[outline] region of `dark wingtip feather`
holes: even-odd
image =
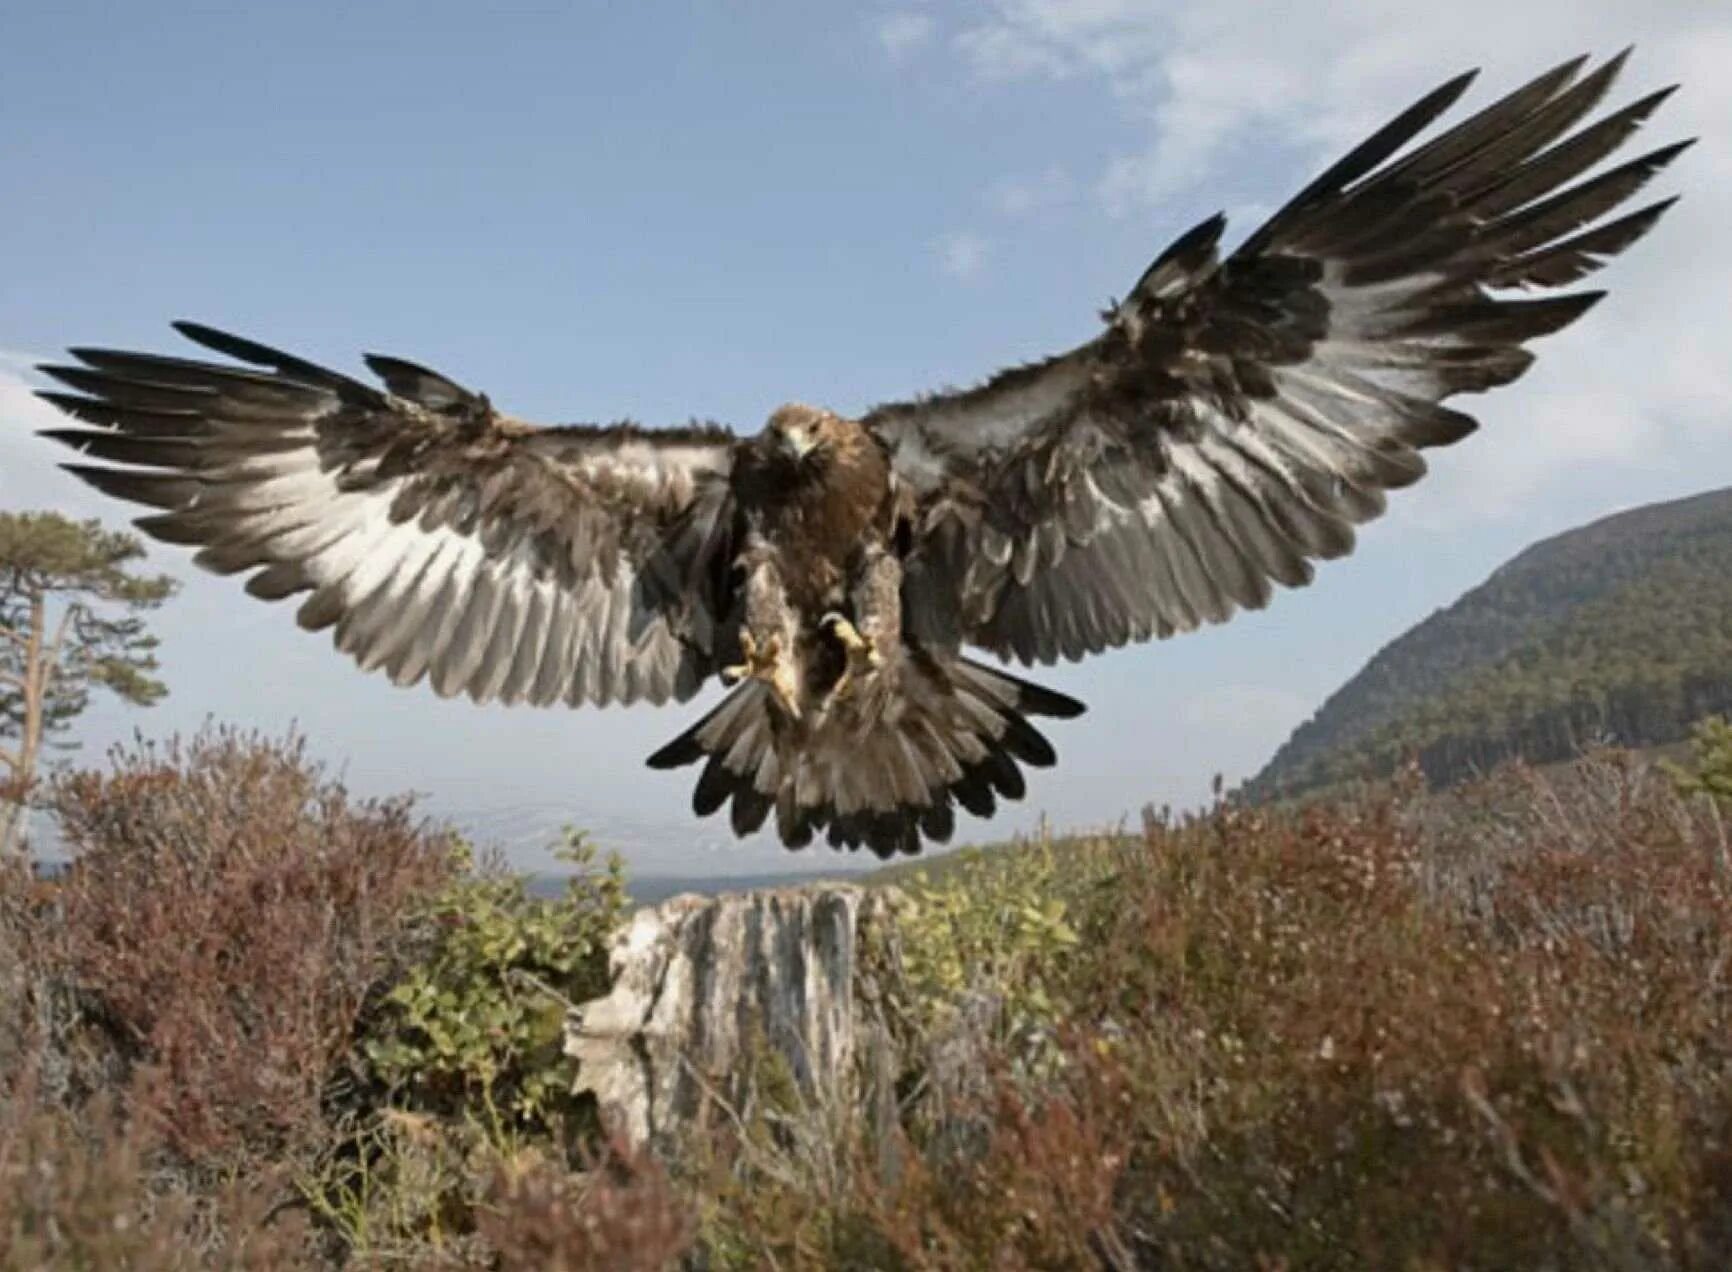
[[[1155,262],[1155,266],[1186,256],[1205,251],[1214,246],[1224,231],[1227,223],[1225,211],[1218,211],[1197,224],[1174,240]]]
[[[381,378],[392,393],[433,410],[443,410],[477,401],[476,394],[439,373],[408,360],[375,353],[363,354],[363,361]]]
[[[702,758],[705,753],[696,736],[696,725],[648,756],[645,764],[652,769],[669,770],[689,765]]]
[[[967,811],[980,818],[990,818],[996,810],[996,802],[992,788],[980,763],[966,768],[962,777],[950,787],[950,792]]]
[[[1427,93],[1338,160],[1283,205],[1243,242],[1234,255],[1245,259],[1261,250],[1295,217],[1322,195],[1332,193],[1377,167],[1453,105],[1481,73],[1477,67],[1461,73]]]
[[[171,473],[141,472],[76,463],[62,463],[60,467],[104,494],[152,507],[167,509],[181,507],[200,487],[197,479]]]
[[[62,413],[75,418],[83,418],[81,412],[99,404],[95,400],[81,395],[68,393],[60,390],[43,390],[33,390],[33,395]]]
[[[1047,687],[1029,682],[1020,682],[1018,707],[1027,713],[1061,719],[1080,717],[1087,709],[1086,703]]]
[[[1006,750],[1017,759],[1033,767],[1049,767],[1056,763],[1056,754],[1050,742],[1019,713],[1008,713],[1005,717],[1006,727],[1001,741]]]
[[[950,796],[946,794],[922,811],[920,818],[920,828],[925,837],[935,843],[947,843],[954,832],[955,824],[954,809]]]
[[[727,769],[721,755],[712,753],[694,789],[692,797],[692,807],[695,814],[700,817],[708,816],[721,808],[740,783],[740,778]]]
[[[1537,306],[1531,313],[1530,329],[1535,336],[1552,334],[1573,323],[1601,302],[1608,293],[1602,288],[1557,297],[1549,301],[1521,302]],[[1540,305],[1550,305],[1548,309],[1539,309]]]
[[[196,343],[244,361],[261,365],[271,365],[290,356],[262,344],[202,323],[185,319],[172,321],[171,325],[177,332]]]
[[[743,837],[754,833],[762,827],[773,806],[771,798],[759,792],[748,783],[744,782],[734,790],[730,813],[731,827],[737,836]]]
[[[91,386],[94,378],[99,374],[89,366],[60,363],[40,363],[34,368],[38,373],[85,393],[96,392]],[[75,357],[79,356],[79,349],[68,350]]]
[[[1553,287],[1566,285],[1590,274],[1640,240],[1681,196],[1675,195],[1650,204],[1615,221],[1602,225],[1547,248],[1510,259],[1485,280],[1492,287]]]
[[[198,452],[195,444],[173,439],[139,438],[107,429],[57,428],[38,430],[38,435],[58,442],[85,455],[114,462],[160,468],[186,468],[197,462]]]
[[[190,320],[175,320],[172,325],[177,332],[196,343],[247,363],[270,367],[281,375],[373,402],[381,401],[382,397],[377,391],[348,377],[291,354],[247,338]]]
[[[1217,212],[1181,234],[1161,252],[1147,268],[1134,286],[1126,303],[1137,301],[1150,303],[1175,285],[1183,283],[1208,267],[1211,262],[1226,224],[1225,212]],[[1110,307],[1105,313],[1110,322],[1113,311]]]

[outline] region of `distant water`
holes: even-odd
[[[686,893],[709,895],[819,882],[828,878],[808,872],[780,872],[726,877],[706,876],[653,876],[627,879],[627,894],[637,906],[653,905],[674,896]],[[532,896],[554,898],[564,894],[567,875],[533,874],[527,876],[528,890]],[[32,864],[39,878],[57,879],[65,872],[68,862],[35,860]],[[862,875],[854,873],[843,877],[859,882]]]
[[[834,871],[807,856],[793,857],[775,844],[765,844],[756,861],[761,865],[784,858],[803,862],[803,870],[765,870],[735,875],[728,872],[755,850],[754,845],[713,833],[713,829],[659,821],[647,815],[640,819],[588,817],[585,837],[605,854],[619,851],[625,862],[629,890],[634,899],[647,904],[681,892],[713,893],[840,877],[877,866],[852,854],[837,854]],[[513,806],[441,808],[433,800],[425,811],[435,822],[452,826],[487,856],[499,855],[507,866],[525,872],[538,892],[549,896],[560,892],[562,873],[550,849],[561,842],[563,826],[577,820],[566,805],[553,801],[521,801]],[[29,846],[36,860],[59,866],[66,856],[52,819],[37,814],[30,827]]]
[[[808,884],[823,881],[826,877],[806,871],[725,876],[649,876],[638,878],[627,875],[626,888],[631,901],[638,906],[654,905],[673,896],[688,893],[712,895],[774,887]],[[528,889],[532,895],[547,898],[562,896],[568,876],[545,874],[528,875]],[[851,873],[845,877],[857,882],[861,879],[859,873]]]

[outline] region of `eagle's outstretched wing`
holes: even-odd
[[[916,503],[904,603],[910,627],[929,642],[972,643],[1023,662],[1054,661],[1192,628],[1268,602],[1272,580],[1296,587],[1311,580],[1313,560],[1347,553],[1355,526],[1381,513],[1386,490],[1414,483],[1426,469],[1419,450],[1460,440],[1477,424],[1442,400],[1515,380],[1533,359],[1523,343],[1566,326],[1599,298],[1594,291],[1526,300],[1493,296],[1502,289],[1559,287],[1590,273],[1649,229],[1670,199],[1586,230],[1640,187],[1689,143],[1668,146],[1564,189],[1628,138],[1672,90],[1655,93],[1565,137],[1604,94],[1623,63],[1622,54],[1578,80],[1585,58],[1558,67],[1401,158],[1386,162],[1462,94],[1471,72],[1431,92],[1324,173],[1222,262],[1215,251],[1225,222],[1217,215],[1180,237],[1145,273],[1098,338],[1049,362],[1004,372],[980,388],[876,408],[865,421],[891,447],[895,472]]]
[[[500,415],[484,397],[401,359],[368,357],[384,391],[247,340],[183,322],[183,335],[265,370],[97,349],[74,350],[82,365],[41,368],[78,392],[41,395],[90,427],[47,430],[49,435],[106,464],[65,466],[103,492],[162,510],[136,523],[156,539],[201,546],[195,561],[221,574],[255,569],[246,590],[266,600],[307,592],[297,617],[310,630],[334,626],[334,642],[367,669],[382,668],[400,685],[426,677],[440,694],[543,704],[688,699],[714,667],[713,624],[726,605],[732,434],[714,425],[654,431],[630,426],[537,428]]]

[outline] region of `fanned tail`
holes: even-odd
[[[946,843],[954,831],[956,806],[983,818],[993,815],[998,799],[1019,800],[1026,790],[1021,766],[1048,767],[1056,760],[1054,749],[1027,717],[1071,718],[1085,710],[1076,699],[962,657],[915,651],[900,663],[894,705],[869,723],[792,722],[771,708],[767,689],[761,681],[745,681],[695,724],[648,759],[651,768],[670,769],[706,760],[693,794],[693,811],[705,817],[729,805],[731,827],[741,837],[759,831],[773,811],[781,841],[792,850],[807,846],[822,831],[832,847],[853,849],[864,846],[881,857],[918,853],[923,840]]]

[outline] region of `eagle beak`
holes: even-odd
[[[808,455],[816,445],[816,440],[803,425],[788,425],[779,432],[783,447],[794,459],[802,459]]]

